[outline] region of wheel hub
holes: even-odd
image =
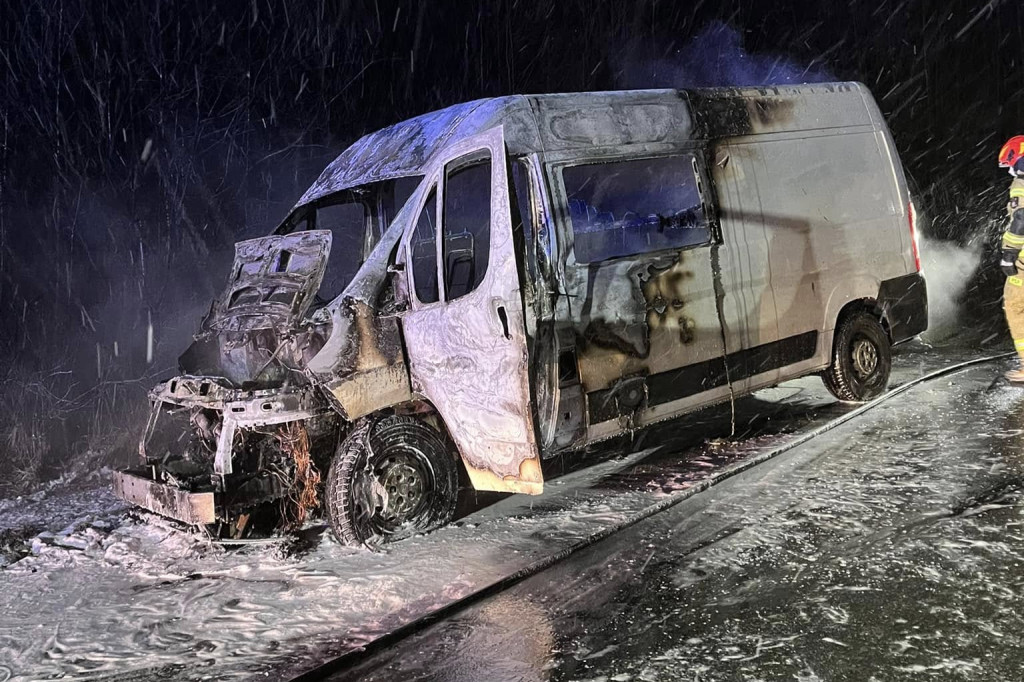
[[[384,515],[400,522],[408,518],[417,510],[424,498],[426,484],[423,472],[413,461],[403,457],[393,457],[382,462],[376,482],[375,489]]]
[[[859,379],[864,379],[872,375],[878,367],[879,359],[878,348],[868,339],[861,338],[854,341],[851,352],[853,369]]]

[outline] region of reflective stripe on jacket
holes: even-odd
[[[1010,187],[1007,208],[1009,222],[1002,238],[1002,248],[1007,251],[1018,252],[1024,249],[1024,179],[1015,178]]]

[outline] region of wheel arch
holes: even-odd
[[[863,305],[867,302],[871,302],[872,306],[877,306],[877,297],[881,281],[868,273],[851,273],[833,287],[827,298],[821,330],[832,330],[837,327],[843,314],[851,304],[856,305]]]
[[[885,331],[890,343],[894,342],[891,325],[883,309],[876,298],[866,297],[848,301],[837,313],[835,320],[834,328],[838,328],[842,321],[851,315],[862,312],[870,314],[878,320]]]
[[[411,417],[421,421],[433,428],[442,436],[449,445],[452,456],[458,460],[462,459],[461,454],[442,416],[433,404],[427,398],[412,398],[405,400],[381,406],[350,421],[350,429],[363,422],[375,422],[393,415]]]

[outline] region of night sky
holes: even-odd
[[[1009,177],[995,165],[996,152],[1005,139],[1024,130],[1024,4],[1014,0],[985,2],[905,1],[593,2],[584,0],[456,2],[149,2],[0,0],[0,377],[25,382],[43,373],[48,391],[75,398],[102,382],[151,383],[149,377],[169,369],[222,281],[234,240],[271,231],[327,162],[363,133],[455,102],[504,94],[654,87],[686,87],[836,79],[863,81],[875,93],[932,222],[931,235],[964,244],[981,240],[994,249]],[[969,291],[972,315],[993,319],[999,315],[997,268],[977,273]],[[151,318],[156,332],[156,362],[145,362],[146,328]]]

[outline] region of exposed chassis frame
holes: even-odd
[[[222,506],[229,483],[228,477],[234,473],[232,459],[235,436],[239,430],[305,420],[333,413],[332,409],[313,387],[246,391],[224,387],[216,377],[184,375],[160,384],[150,392],[152,410],[140,443],[140,454],[149,471],[141,469],[116,472],[114,479],[115,490],[119,497],[151,511],[193,525],[213,524],[218,518],[217,509]],[[146,449],[162,414],[169,407],[183,409],[199,408],[218,412],[221,416],[221,430],[218,438],[211,479],[214,491],[188,491],[157,480],[156,471],[159,463],[148,456]]]

